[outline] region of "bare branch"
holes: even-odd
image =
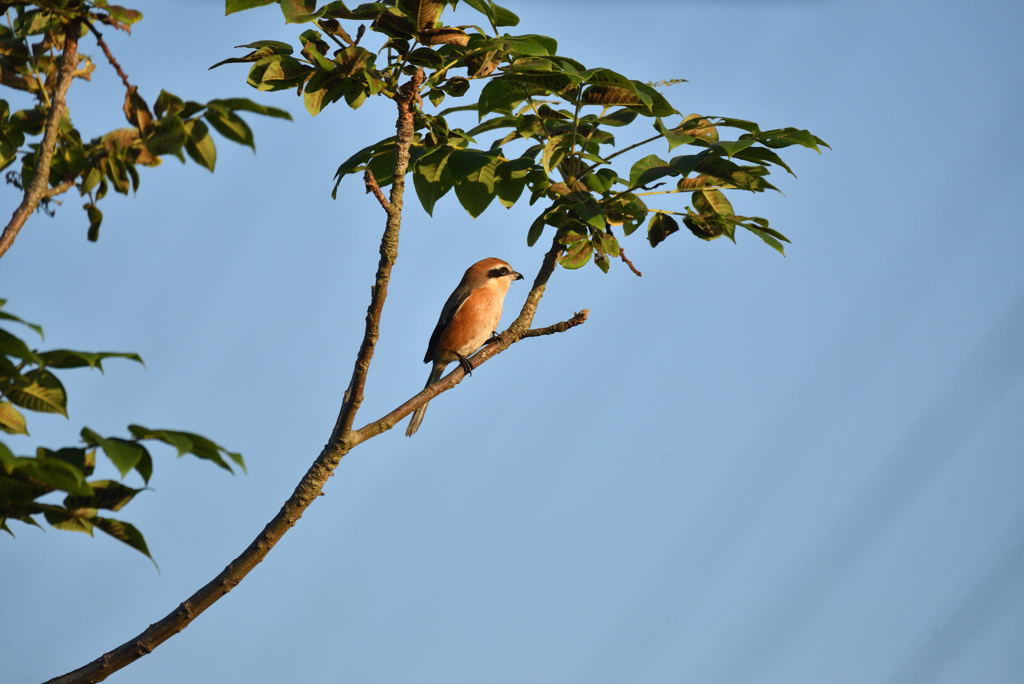
[[[66,192],[75,186],[76,177],[65,181],[45,191],[43,196],[48,199]]]
[[[66,26],[64,47],[59,67],[59,71],[52,104],[45,123],[44,134],[39,150],[39,157],[34,175],[25,190],[23,199],[0,236],[0,258],[10,247],[29,216],[34,212],[42,198],[46,195],[51,164],[56,144],[60,119],[66,107],[66,95],[78,62],[78,43],[80,24],[78,20],[73,20]]]
[[[87,20],[83,20],[87,27],[94,35],[98,44],[103,51],[106,57],[113,67],[121,79],[126,88],[130,91],[132,88],[127,76],[117,61],[112,54],[109,48],[96,28]]]
[[[378,200],[386,213],[391,214],[391,206],[381,190],[371,170],[368,167],[364,172],[364,181],[367,191],[372,192]]]
[[[521,339],[536,337],[564,332],[574,327],[583,323],[587,320],[589,313],[589,308],[576,313],[571,319],[549,326],[542,328],[529,330],[523,335]]]
[[[365,333],[354,367],[353,373],[332,439],[346,440],[363,399],[363,393],[367,375],[379,334],[379,323],[384,303],[387,296],[390,273],[397,258],[399,233],[403,204],[405,177],[409,161],[409,150],[414,134],[414,123],[413,119],[418,93],[424,78],[423,70],[419,68],[409,81],[400,88],[395,99],[399,112],[396,132],[395,163],[386,225],[380,248],[380,259],[366,319]]]

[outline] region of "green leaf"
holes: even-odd
[[[67,496],[64,500],[64,505],[68,510],[85,509],[102,509],[118,511],[134,498],[143,489],[135,489],[114,481],[107,480],[91,481],[89,484],[93,491],[93,496],[84,496],[72,494]]]
[[[742,226],[759,237],[767,244],[776,250],[785,257],[784,246],[771,235],[763,230],[745,223],[741,223]]]
[[[578,191],[568,194],[566,197],[571,203],[573,209],[578,217],[586,224],[602,232],[606,225],[606,218],[604,212],[589,192]]]
[[[381,33],[395,39],[414,39],[417,33],[415,24],[406,17],[398,13],[398,11],[392,8],[386,8],[379,13],[370,28],[374,31]]]
[[[44,337],[42,327],[36,324],[30,323],[15,315],[6,312],[0,311],[0,320],[10,320],[26,326],[33,330],[42,338]],[[0,300],[0,308],[6,303],[6,300]]]
[[[618,257],[621,252],[620,245],[615,237],[603,231],[595,231],[592,235],[592,243],[597,250],[613,257]]]
[[[411,51],[407,57],[408,62],[414,65],[432,69],[438,69],[444,65],[444,60],[439,53],[425,47],[422,47],[415,50]]]
[[[346,85],[345,81],[332,74],[319,71],[306,81],[303,95],[304,103],[308,112],[313,116],[319,114],[322,109],[339,97]]]
[[[249,146],[255,151],[254,138],[251,130],[245,122],[233,112],[225,107],[209,106],[203,115],[216,131],[226,138],[234,142]]]
[[[539,217],[532,223],[528,232],[527,240],[528,246],[532,247],[541,236],[546,225],[543,215]]]
[[[697,114],[691,114],[685,117],[681,127],[683,131],[699,140],[709,143],[713,143],[719,141],[719,135],[716,127],[712,125],[708,119],[704,118]]]
[[[563,255],[557,260],[564,268],[572,270],[582,268],[590,259],[593,253],[593,248],[588,239],[581,239],[571,244]]]
[[[44,483],[50,488],[84,496],[92,496],[92,490],[86,481],[83,472],[73,465],[62,460],[51,458],[40,458],[17,459],[21,462],[20,470],[31,479]]]
[[[818,147],[819,143],[828,147],[826,143],[806,130],[801,130],[794,128],[786,128],[763,132],[760,137],[760,142],[768,147],[777,149],[787,147],[793,145],[800,145],[814,150],[821,154],[821,149]]]
[[[55,528],[67,531],[72,531],[83,532],[92,536],[92,522],[90,518],[78,515],[55,506],[46,506],[43,512],[48,523]]]
[[[66,408],[66,394],[63,386],[59,379],[47,370],[40,368],[25,373],[22,380],[8,391],[8,397],[14,404],[37,412],[48,413],[57,413],[67,417]]]
[[[533,43],[542,46],[549,57],[557,54],[558,43],[555,39],[547,36],[532,34],[528,34],[515,37],[519,41],[524,41]]]
[[[102,371],[102,360],[109,358],[124,358],[145,365],[140,355],[133,353],[99,352],[84,352],[60,349],[40,353],[39,358],[42,364],[49,367],[65,369],[83,367],[97,368]]]
[[[655,213],[651,218],[648,228],[648,240],[652,247],[655,247],[667,238],[667,236],[679,230],[679,226],[677,221],[669,215],[661,213]]]
[[[565,136],[560,135],[551,137],[547,144],[543,147],[542,164],[546,175],[550,178],[553,172],[565,157],[569,151],[569,141]]]
[[[295,88],[302,84],[312,72],[312,68],[294,58],[287,55],[273,54],[258,61],[252,66],[247,78],[248,84],[260,91],[274,91]]]
[[[702,214],[711,212],[725,216],[731,216],[734,212],[731,204],[722,191],[712,189],[703,189],[694,192],[692,196],[692,202],[695,209]]]
[[[498,149],[486,165],[460,178],[455,169],[457,156],[461,150],[453,153],[449,160],[455,180],[455,193],[461,204],[474,219],[484,212],[493,200],[496,194],[495,185],[495,172],[497,167],[501,162]]]
[[[17,358],[33,363],[39,364],[39,357],[19,338],[0,327],[0,354]]]
[[[92,474],[95,467],[95,449],[87,450],[83,448],[71,447],[66,447],[55,451],[47,449],[43,447],[37,447],[36,453],[38,458],[52,458],[60,460],[73,466],[82,472],[86,477]]]
[[[142,553],[148,558],[156,564],[153,560],[143,536],[134,526],[126,522],[110,519],[96,517],[91,520],[95,527],[105,532],[111,536],[125,543],[132,548]]]
[[[291,121],[293,117],[285,110],[258,104],[246,98],[227,98],[211,100],[207,105],[221,106],[234,111],[245,111],[275,118],[285,119]]]
[[[519,17],[512,12],[492,2],[491,3],[491,16],[496,26],[508,26],[513,27],[518,25],[520,21]]]
[[[670,166],[684,178],[692,172],[706,159],[711,155],[711,150],[705,150],[701,152],[693,155],[683,155],[675,157],[669,162]]]
[[[316,12],[316,0],[278,0],[283,14],[285,18],[286,23],[304,23],[312,21],[320,16],[322,12]]]
[[[498,165],[495,171],[495,188],[498,198],[507,209],[513,206],[520,197],[526,185],[529,173],[535,166],[535,161],[527,156],[503,162]]]
[[[293,49],[291,45],[279,41],[263,40],[252,43],[236,46],[236,48],[240,48],[247,47],[255,50],[242,57],[228,58],[209,67],[210,71],[211,70],[225,64],[234,63],[258,62],[270,56],[280,54],[289,55],[293,53]],[[249,82],[254,87],[258,86],[258,81],[255,83]],[[190,114],[183,113],[182,116],[190,116]]]
[[[481,119],[490,112],[497,111],[510,114],[513,108],[531,95],[545,93],[542,89],[525,84],[504,79],[491,79],[484,86],[480,93],[477,105],[478,115]]]
[[[653,88],[639,81],[633,81],[638,93],[642,97],[646,96],[650,100],[650,104],[648,108],[649,116],[658,117],[668,116],[679,113],[671,105],[664,96]],[[639,113],[647,115],[643,109]]]
[[[464,3],[482,14],[490,20],[492,20],[491,7],[487,0],[463,0]]]
[[[169,430],[153,430],[137,425],[129,425],[128,429],[136,440],[151,439],[160,441],[173,446],[177,449],[179,457],[187,453],[191,453],[201,459],[208,460],[233,473],[229,464],[223,459],[221,455],[227,456],[245,471],[245,465],[241,454],[228,451],[223,447],[204,437],[193,433]]]
[[[154,123],[151,129],[143,139],[144,146],[152,155],[157,156],[177,152],[186,141],[187,134],[181,119],[175,115],[169,115]]]
[[[447,165],[448,157],[453,153],[453,148],[445,145],[419,158],[413,170],[413,181],[418,196],[425,211],[432,216],[432,211],[437,200],[444,196],[454,186],[454,179]]]
[[[636,119],[638,115],[636,111],[629,109],[619,109],[599,119],[598,123],[605,126],[620,127],[625,126],[631,123]]]
[[[783,168],[796,178],[795,174],[791,169],[776,153],[769,149],[761,147],[751,147],[744,150],[737,152],[734,156],[739,159],[764,164],[768,163],[777,165]]]
[[[494,161],[500,156],[500,150],[459,149],[453,151],[448,161],[448,165],[454,178],[457,182],[473,174]]]
[[[655,123],[655,127],[666,139],[669,145],[669,151],[671,151],[680,145],[690,143],[694,141],[694,137],[677,129],[668,129],[659,117]]]
[[[87,233],[87,239],[92,242],[98,241],[99,231],[102,222],[103,216],[102,212],[92,203],[88,203],[82,206],[86,211],[89,222],[89,227]]]
[[[216,148],[208,129],[203,121],[196,119],[188,121],[184,125],[186,134],[185,149],[188,154],[195,162],[213,172],[216,161]]]
[[[104,438],[88,428],[83,428],[81,432],[82,439],[90,446],[102,448],[104,452],[119,471],[122,477],[126,476],[139,462],[146,449],[136,442],[115,438]]]
[[[631,167],[629,183],[631,189],[646,185],[658,179],[667,175],[674,175],[678,173],[674,167],[656,155],[652,154],[639,160]]]
[[[713,144],[712,147],[719,148],[726,152],[728,158],[731,158],[739,152],[750,147],[758,141],[751,139],[745,139],[747,140],[727,141],[720,141]]]
[[[10,434],[21,434],[28,435],[25,418],[21,413],[17,411],[11,403],[5,401],[0,403],[0,429]]]

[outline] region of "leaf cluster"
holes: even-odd
[[[290,120],[290,115],[283,110],[262,106],[244,98],[216,99],[204,104],[182,99],[162,90],[151,109],[137,89],[127,83],[123,111],[129,126],[85,141],[66,110],[60,122],[44,205],[55,195],[75,187],[86,201],[83,206],[89,219],[88,240],[97,241],[103,215],[97,204],[111,190],[124,195],[139,188],[138,166],[159,166],[164,156],[173,155],[184,163],[186,154],[212,173],[216,162],[216,147],[210,132],[211,128],[229,141],[255,148],[252,131],[238,112],[248,112]],[[35,100],[34,107],[12,112],[7,101],[0,99],[0,171],[20,160],[20,171],[8,174],[8,181],[24,189],[34,177],[41,149],[31,138],[42,135],[46,118],[53,105],[51,93],[54,89],[69,24],[80,21],[82,36],[98,23],[127,31],[143,17],[140,12],[101,1],[54,0],[34,2],[11,2],[0,4],[11,20],[8,26],[0,25],[0,85],[30,93]],[[96,64],[86,56],[72,73],[75,78],[89,80]]]
[[[298,53],[287,43],[265,39],[244,46],[252,52],[217,63],[251,63],[247,83],[260,90],[297,89],[313,116],[342,98],[355,110],[372,94],[395,98],[401,77],[422,68],[426,74],[420,95],[437,108],[448,98],[465,98],[474,79],[483,81],[475,102],[430,113],[418,106],[409,166],[420,202],[429,215],[439,199],[452,191],[470,215],[478,218],[496,199],[507,208],[527,196],[531,205],[545,199],[545,207],[527,231],[528,244],[533,245],[550,225],[566,249],[559,262],[566,268],[580,268],[592,259],[605,272],[612,258],[622,255],[615,227],[627,237],[646,223],[648,243],[655,247],[680,228],[676,215],[694,235],[708,241],[725,235],[734,241],[737,226],[752,232],[782,254],[785,238],[762,218],[736,215],[726,191],[762,192],[778,188],[767,180],[774,166],[793,173],[775,150],[796,145],[819,151],[824,142],[806,130],[787,128],[764,130],[756,123],[735,118],[680,114],[655,87],[604,68],[590,68],[558,52],[558,42],[548,36],[501,33],[500,27],[514,27],[520,22],[514,13],[488,0],[463,0],[484,18],[494,35],[475,25],[445,25],[440,19],[448,3],[429,0],[385,0],[349,8],[342,2],[330,2],[320,7],[310,0],[277,0],[287,23],[313,23],[318,27],[301,33]],[[359,150],[337,168],[334,195],[343,177],[369,170],[382,188],[392,182],[396,138],[390,137]],[[694,151],[667,159],[651,154],[627,167],[614,160],[623,153],[655,141],[667,146],[670,152],[683,145]],[[649,121],[655,135],[616,152],[614,130]],[[646,205],[652,195],[688,197],[689,207],[650,208]],[[227,13],[272,4],[269,0],[226,0]],[[376,53],[359,45],[366,27],[380,36]],[[456,117],[476,114],[476,124],[458,127]],[[728,129],[738,132],[734,140],[724,137]],[[356,30],[343,22],[361,22]],[[671,85],[683,79],[673,79],[657,85]],[[675,186],[656,190],[670,181]]]
[[[53,450],[38,446],[33,457],[16,457],[5,443],[0,442],[0,529],[13,534],[7,523],[8,519],[39,526],[33,516],[40,515],[54,528],[91,533],[95,527],[150,557],[143,535],[129,523],[109,518],[101,511],[118,511],[142,490],[109,480],[87,479],[93,474],[97,449],[103,452],[124,479],[133,469],[147,485],[153,472],[153,459],[143,442],[161,442],[176,448],[179,458],[188,452],[232,472],[231,461],[244,470],[243,458],[202,436],[182,431],[155,430],[136,425],[129,425],[130,438],[103,437],[87,427],[80,430],[84,445]],[[29,435],[24,410],[67,416],[67,391],[54,371],[78,368],[94,368],[101,371],[104,359],[121,358],[143,363],[138,354],[114,352],[86,352],[63,349],[39,351],[5,328],[0,328],[0,430],[9,434]],[[42,336],[42,328],[2,310],[6,300],[0,300],[0,320],[23,324]],[[48,496],[56,492],[65,494],[62,502]]]

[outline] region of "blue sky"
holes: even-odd
[[[590,321],[566,334],[524,341],[436,401],[413,440],[395,430],[346,456],[323,496],[246,581],[183,632],[109,682],[251,681],[456,682],[1017,682],[1024,672],[1024,425],[1024,245],[1019,197],[1024,74],[1019,46],[1024,10],[1018,3],[735,2],[523,3],[517,32],[553,35],[564,54],[644,80],[690,79],[666,92],[678,110],[808,128],[833,146],[822,156],[800,148],[786,156],[800,179],[778,178],[785,195],[738,199],[737,212],[765,216],[793,241],[785,260],[752,236],[706,244],[681,231],[653,251],[638,234],[623,243],[643,279],[620,267],[556,272],[535,321],[545,326],[589,307]],[[153,487],[123,511],[144,532],[160,568],[109,538],[27,529],[0,541],[0,671],[9,682],[37,682],[79,666],[140,632],[221,570],[275,513],[329,436],[358,345],[383,221],[379,207],[352,178],[330,199],[333,170],[356,149],[390,134],[394,115],[383,101],[354,112],[337,105],[311,120],[294,94],[253,92],[240,65],[206,71],[244,42],[296,37],[273,7],[223,18],[220,2],[135,2],[147,16],[129,38],[106,33],[125,70],[151,103],[161,87],[192,100],[241,95],[294,112],[295,123],[251,117],[258,153],[221,142],[216,173],[173,161],[143,172],[138,196],[106,199],[100,242],[87,243],[85,219],[73,197],[50,219],[34,215],[0,266],[0,284],[10,310],[45,326],[47,347],[140,352],[148,366],[110,362],[105,373],[67,372],[71,419],[34,417],[32,439],[5,438],[16,452],[75,444],[81,426],[121,435],[128,423],[197,431],[245,454],[250,474],[238,477],[156,449]],[[533,209],[492,207],[474,222],[450,196],[429,217],[411,200],[360,424],[382,415],[423,387],[422,352],[444,301],[469,263],[496,255],[532,278],[543,252],[525,245]],[[70,99],[77,126],[89,136],[123,125],[121,84],[88,40],[98,63],[92,84],[74,83]],[[505,323],[516,313],[528,288],[520,282],[509,293]]]

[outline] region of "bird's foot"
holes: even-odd
[[[467,375],[470,376],[472,375],[473,366],[469,359],[459,354],[457,354],[459,360],[459,364]]]

